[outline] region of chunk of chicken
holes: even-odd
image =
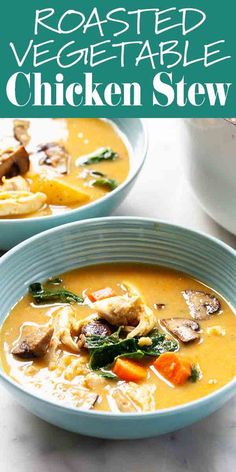
[[[55,384],[54,389],[54,395],[56,396],[58,403],[65,405],[72,406],[75,408],[78,408],[82,410],[89,410],[93,408],[97,401],[99,397],[99,395],[89,389],[86,388],[81,385],[75,385],[71,384],[68,389],[68,383],[59,382]]]
[[[156,324],[156,319],[152,310],[148,306],[144,304],[140,296],[136,295],[130,296],[128,294],[113,297],[98,301],[93,304],[94,309],[97,311],[99,317],[108,321],[111,325],[118,326],[134,326],[135,328],[128,334],[128,338],[139,336],[144,336],[152,330]]]
[[[155,316],[153,312],[147,305],[143,304],[140,307],[139,322],[137,326],[128,334],[127,338],[132,338],[138,336],[146,336],[156,325],[156,320]]]
[[[0,191],[27,191],[25,192],[29,191],[29,184],[26,179],[20,176],[18,176],[8,179],[7,180],[4,176],[2,180],[3,183],[0,188]]]
[[[76,325],[76,321],[74,311],[70,306],[61,308],[54,313],[52,319],[52,325],[54,329],[54,335],[50,346],[49,357],[49,369],[52,370],[56,369],[58,364],[61,352],[61,348],[64,347],[73,352],[77,353],[79,349],[76,343],[73,338],[73,334],[71,334],[75,332]]]
[[[117,388],[113,390],[111,397],[114,402],[115,400],[115,405],[118,410],[119,411],[125,413],[136,412],[138,411],[136,407],[132,402],[128,396],[123,392],[121,388]]]
[[[99,317],[108,321],[111,325],[118,326],[125,326],[129,330],[128,339],[137,336],[144,336],[152,330],[156,324],[156,319],[153,312],[145,303],[144,299],[133,285],[127,282],[123,282],[122,286],[124,287],[126,291],[125,295],[117,296],[98,301],[93,304],[93,306],[97,312]],[[135,328],[130,331],[131,326]]]
[[[126,326],[128,325],[135,326],[139,323],[140,305],[140,300],[138,296],[129,297],[126,295],[121,295],[108,298],[98,301],[93,304],[93,308],[97,311],[100,318],[104,319],[112,325],[119,326]]]
[[[120,386],[116,388],[112,391],[112,398],[115,400],[118,410],[122,412],[131,412],[135,411],[142,412],[150,412],[156,409],[154,395],[155,387],[151,385],[138,385],[132,382],[128,382],[130,383],[125,383]]]
[[[46,201],[46,195],[40,192],[34,193],[36,194],[30,192],[17,190],[18,191],[4,191],[0,192],[0,216],[6,216],[21,215],[33,213],[38,210],[43,206]]]
[[[77,353],[79,349],[77,344],[74,339],[74,338],[78,333],[79,328],[78,323],[75,317],[75,312],[71,306],[66,306],[61,308],[53,315],[53,319],[52,323],[54,328],[54,341],[57,341],[58,347],[60,344],[67,348],[73,352]]]
[[[79,340],[79,336],[84,325],[91,321],[95,319],[94,314],[82,320],[77,320],[76,318],[74,309],[70,306],[66,306],[61,308],[54,313],[52,319],[52,325],[54,329],[54,334],[50,348],[49,363],[49,369],[53,370],[57,367],[61,352],[62,347],[63,348],[71,352],[78,353],[80,350],[81,344]]]

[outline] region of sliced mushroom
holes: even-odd
[[[24,175],[29,169],[30,162],[29,159],[29,155],[25,148],[22,146],[16,149],[10,148],[3,151],[0,155],[0,181],[3,177],[10,178],[20,175]]]
[[[14,136],[16,140],[20,142],[23,146],[25,146],[29,143],[30,139],[29,133],[28,132],[30,124],[30,122],[26,120],[16,119],[15,119],[13,123],[14,129]]]
[[[78,342],[78,346],[80,349],[83,348],[87,348],[86,339],[88,337],[94,336],[98,336],[102,337],[109,336],[113,333],[113,329],[112,328],[109,324],[102,320],[97,320],[95,319],[83,325],[81,331]]]
[[[186,290],[182,292],[184,298],[189,307],[191,316],[197,320],[203,320],[209,318],[209,316],[218,313],[221,308],[220,302],[215,296],[210,294],[203,291]]]
[[[100,320],[94,320],[83,326],[82,331],[81,329],[81,334],[87,337],[96,335],[97,336],[110,336],[113,332],[109,324],[104,321]]]
[[[57,143],[47,143],[42,145],[38,148],[37,154],[39,158],[39,165],[44,165],[52,167],[57,173],[62,174],[67,174],[69,171],[69,167],[70,157],[67,151],[64,147]]]
[[[16,344],[12,349],[11,353],[18,356],[22,358],[39,358],[43,357],[46,353],[48,349],[53,333],[53,328],[46,326],[39,326],[25,325],[22,329],[20,337]]]
[[[184,343],[192,342],[193,341],[199,339],[200,335],[199,334],[200,327],[198,323],[194,321],[189,319],[181,318],[176,317],[176,318],[163,319],[161,320],[161,324],[165,326],[168,331],[170,332],[181,341]]]

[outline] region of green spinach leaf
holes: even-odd
[[[132,353],[136,351],[136,343],[135,339],[129,338],[131,339],[120,340],[120,342],[108,344],[105,340],[104,344],[99,347],[92,350],[90,360],[90,369],[95,370],[101,368],[113,363],[116,357],[122,354],[127,354]]]
[[[178,350],[179,349],[179,345],[177,341],[173,339],[168,338],[164,333],[159,333],[158,330],[153,330],[149,335],[152,341],[152,345],[148,346],[143,346],[142,351],[143,351],[145,355],[152,356],[158,356],[165,352],[173,352]]]
[[[29,290],[36,304],[59,303],[72,303],[74,302],[82,304],[84,300],[82,297],[75,294],[63,288],[54,290],[48,289],[40,283],[34,283],[30,285]]]
[[[118,153],[114,152],[111,148],[104,148],[100,150],[98,151],[100,152],[96,152],[90,157],[81,164],[85,165],[89,165],[99,163],[103,161],[111,161],[115,160],[118,156]]]
[[[192,363],[191,371],[191,375],[189,379],[191,382],[195,383],[199,380],[200,374],[199,369],[193,364]]]
[[[101,377],[106,378],[111,380],[115,380],[119,378],[116,375],[109,371],[99,370],[101,371],[97,371],[97,372]]]
[[[101,177],[94,181],[92,185],[95,186],[99,187],[103,187],[109,190],[114,190],[118,185],[115,179],[111,179],[106,177]]]
[[[86,337],[86,346],[89,350],[91,356],[90,359],[90,368],[94,370],[99,369],[113,363],[116,358],[121,357],[126,357],[139,359],[145,356],[152,356],[157,357],[164,352],[176,351],[180,348],[178,342],[167,337],[164,333],[160,333],[156,330],[149,334],[153,345],[140,347],[138,338],[121,339],[120,335],[122,328],[121,326],[118,331],[109,336],[96,336]]]
[[[91,170],[90,173],[90,175],[94,176],[98,177],[96,176],[101,177],[106,177],[104,173],[97,171]]]

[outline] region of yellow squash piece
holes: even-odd
[[[45,173],[41,173],[39,174],[31,174],[27,176],[30,180],[30,187],[32,192],[43,192],[47,197],[47,203],[53,205],[70,205],[87,202],[90,198],[88,194],[77,188],[76,186],[70,185],[64,181],[60,178],[53,177]]]
[[[36,212],[43,206],[46,201],[46,195],[40,192],[34,193],[29,192],[25,191],[6,191],[4,192],[0,192],[0,217],[5,216],[22,215]]]

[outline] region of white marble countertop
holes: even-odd
[[[0,386],[0,429],[1,433],[0,450],[0,472],[77,472],[199,472],[234,472],[236,461],[236,398],[210,417],[197,424],[175,433],[147,440],[125,441],[111,441],[84,437],[63,431],[44,422],[30,414],[15,402],[4,389]],[[148,158],[136,185],[126,200],[117,211],[116,215],[127,215],[155,217],[203,231],[218,237],[236,248],[236,238],[222,229],[205,214],[195,200],[182,174],[178,158],[181,151],[178,140],[178,120],[145,120],[150,132],[150,142]]]

